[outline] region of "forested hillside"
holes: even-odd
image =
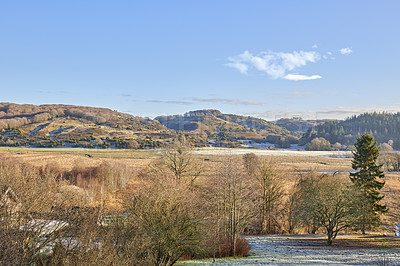
[[[222,146],[233,147],[239,145],[238,140],[246,140],[267,141],[275,144],[279,147],[287,147],[292,143],[297,143],[298,139],[301,135],[297,132],[292,132],[271,122],[262,119],[249,116],[245,116],[230,114],[224,114],[217,110],[209,109],[211,110],[200,110],[188,112],[182,115],[161,116],[154,118],[165,126],[171,129],[182,131],[196,132],[202,134],[206,134],[210,140],[215,141],[215,146]]]
[[[324,138],[332,144],[336,143],[340,143],[344,145],[353,145],[358,136],[364,133],[369,133],[374,136],[376,141],[380,144],[385,143],[390,143],[394,149],[400,149],[400,113],[366,113],[356,116],[351,117],[343,121],[328,121],[322,124],[316,126],[315,130],[308,130],[300,141],[305,144],[315,138]]]
[[[183,115],[160,116],[155,118],[157,120],[168,128],[176,130],[196,131],[219,132],[246,132],[265,131],[269,133],[277,134],[290,135],[289,131],[272,123],[259,118],[230,114],[224,114],[217,110],[210,109],[212,110],[200,110],[188,112]]]
[[[0,146],[20,146],[43,147],[69,147],[106,148],[110,147],[119,148],[134,148],[157,147],[161,145],[161,140],[170,137],[172,132],[158,122],[154,120],[117,112],[109,109],[66,105],[41,105],[39,106],[26,104],[22,105],[10,103],[0,103]]]
[[[164,146],[179,132],[186,135],[186,138],[196,146],[209,146],[235,147],[241,145],[241,140],[275,143],[277,147],[287,148],[292,144],[308,145],[307,149],[347,149],[349,145],[353,145],[359,135],[366,132],[372,134],[379,144],[386,143],[396,149],[400,149],[400,113],[367,113],[349,118],[343,121],[334,120],[316,121],[307,121],[299,119],[282,119],[274,123],[259,118],[230,114],[224,114],[218,110],[200,110],[188,112],[183,115],[159,116],[154,119],[138,117],[104,108],[100,108],[65,105],[32,105],[28,104],[0,103],[0,146],[58,147],[113,148],[152,148]],[[308,129],[301,138],[301,131]]]

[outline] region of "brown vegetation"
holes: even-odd
[[[350,168],[350,159],[307,157],[269,157],[250,154],[243,156],[194,156],[189,148],[178,142],[175,147],[162,154],[151,152],[133,152],[121,151],[109,152],[91,151],[92,158],[85,157],[86,151],[47,151],[23,150],[19,152],[7,151],[2,156],[0,166],[0,180],[2,186],[12,187],[21,202],[24,212],[17,220],[8,214],[2,213],[2,221],[17,221],[21,226],[34,219],[65,221],[69,227],[62,226],[44,239],[36,236],[27,227],[13,226],[9,223],[1,229],[2,239],[0,259],[15,264],[23,263],[84,264],[113,264],[170,265],[182,257],[191,258],[230,256],[247,256],[250,247],[239,235],[247,233],[305,233],[310,228],[299,220],[299,198],[297,194],[299,175],[306,175],[313,166],[325,171]],[[385,200],[391,210],[383,220],[387,232],[393,229],[388,226],[400,217],[392,206],[397,206],[399,201],[397,194],[400,189],[397,175],[387,175],[386,186],[382,192],[386,195]],[[41,249],[48,244],[52,245],[52,255],[43,255]],[[34,239],[42,248],[35,247],[31,242],[25,247],[26,239]],[[345,176],[325,174],[339,182]],[[327,193],[333,193],[332,186],[327,186],[328,182],[324,182]],[[322,232],[318,225],[313,232]],[[22,255],[29,250],[30,256]]]

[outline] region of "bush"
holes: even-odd
[[[244,257],[248,256],[251,247],[246,239],[238,237],[236,240],[235,254],[232,253],[233,248],[230,240],[229,237],[221,237],[219,241],[219,251],[214,255],[218,258],[235,256],[236,257]]]
[[[331,145],[329,141],[321,137],[319,138],[315,138],[308,143],[306,149],[306,150],[311,151],[318,151],[329,150],[331,149]]]

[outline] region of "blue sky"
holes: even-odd
[[[234,1],[207,1],[102,1],[98,0],[74,1],[24,1],[6,0],[0,2],[0,102],[40,104],[67,104],[104,107],[136,115],[153,117],[158,115],[183,113],[191,110],[215,108],[223,112],[257,116],[272,120],[284,117],[299,116],[310,119],[331,118],[342,118],[367,111],[400,111],[400,15],[400,1],[310,1]]]

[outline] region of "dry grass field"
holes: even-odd
[[[269,263],[283,265],[298,262],[306,264],[312,261],[318,261],[322,263],[329,263],[340,260],[343,264],[352,263],[361,260],[366,263],[379,262],[381,252],[386,252],[393,263],[399,261],[392,251],[398,252],[399,246],[399,240],[392,237],[394,233],[394,224],[400,222],[400,174],[394,173],[387,173],[385,178],[386,184],[381,193],[385,195],[384,202],[389,206],[389,212],[382,217],[383,224],[380,229],[367,237],[355,236],[342,236],[338,238],[333,248],[326,248],[326,236],[294,236],[284,235],[262,236],[246,236],[252,247],[250,257],[239,260],[219,259],[216,264],[256,264]],[[105,195],[101,194],[103,211],[107,213],[114,213],[122,211],[124,198],[143,184],[142,173],[150,170],[150,165],[162,157],[162,151],[144,150],[60,149],[0,148],[0,159],[11,158],[39,168],[52,169],[64,174],[81,172],[88,174],[95,173],[96,178],[103,174],[113,178],[119,178],[127,175],[129,179],[123,185],[116,188],[106,190]],[[346,175],[351,171],[351,158],[334,156],[325,153],[286,151],[272,153],[257,151],[259,158],[268,160],[277,166],[281,174],[283,187],[285,191],[282,202],[286,201],[293,185],[298,177],[308,171],[314,171],[324,173]],[[226,162],[227,157],[241,163],[245,152],[250,152],[254,150],[237,150],[227,151],[204,149],[196,149],[193,156],[202,167],[202,173],[196,181],[200,185],[215,177],[218,171]],[[84,183],[75,181],[67,191],[86,190],[92,199],[90,206],[100,206],[99,186],[88,186]],[[188,262],[188,264],[209,264],[210,260]],[[344,230],[344,234],[353,234],[352,230]],[[310,256],[299,255],[305,252]],[[317,232],[323,234],[323,230]]]
[[[143,171],[147,169],[150,163],[161,157],[161,151],[147,150],[113,150],[91,149],[45,149],[23,148],[0,148],[0,157],[14,158],[38,167],[50,167],[64,171],[70,171],[73,169],[81,169],[97,167],[103,163],[117,164],[131,169],[139,175]],[[296,151],[268,151],[262,150],[230,149],[209,149],[196,149],[194,153],[202,165],[203,171],[198,180],[201,182],[213,177],[228,155],[237,161],[241,161],[243,154],[253,152],[262,158],[266,158],[277,164],[284,178],[285,186],[288,190],[300,173],[312,170],[334,174],[338,170],[342,175],[351,170],[351,159],[344,156],[340,157],[336,157],[337,153]],[[384,202],[388,204],[390,210],[387,215],[382,216],[384,224],[382,233],[392,234],[393,230],[393,224],[400,221],[400,174],[394,174],[388,173],[385,178],[386,184],[382,191],[385,196]],[[108,198],[109,210],[119,209],[116,203],[119,197],[123,197],[130,188],[135,187],[138,183],[136,179],[132,178],[126,187],[109,193]]]

